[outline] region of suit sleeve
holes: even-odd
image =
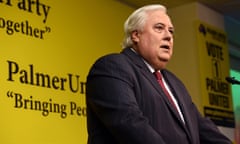
[[[195,112],[198,114],[199,120],[198,125],[199,123],[199,128],[200,142],[206,144],[232,144],[232,142],[218,130],[217,126],[208,118],[206,117],[202,117],[199,112]]]
[[[132,72],[131,68],[128,63],[124,62],[124,59],[113,60],[108,57],[108,59],[102,59],[96,63],[92,68],[88,76],[86,94],[87,104],[89,108],[93,111],[104,125],[111,133],[120,143],[143,144],[164,144],[164,142],[158,133],[149,125],[148,120],[142,113],[138,106],[135,96],[134,89],[134,75],[130,72]]]

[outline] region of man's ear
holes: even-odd
[[[136,30],[131,33],[131,38],[133,42],[134,43],[138,43],[139,41],[139,32]]]

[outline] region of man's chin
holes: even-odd
[[[159,59],[163,62],[167,62],[171,59],[168,57],[162,57]]]

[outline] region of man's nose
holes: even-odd
[[[172,33],[170,31],[166,30],[164,32],[164,38],[162,39],[169,41],[173,38]]]

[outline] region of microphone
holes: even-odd
[[[236,80],[235,77],[226,77],[226,79],[225,77],[226,81],[232,84],[236,84],[240,85],[240,81]]]

